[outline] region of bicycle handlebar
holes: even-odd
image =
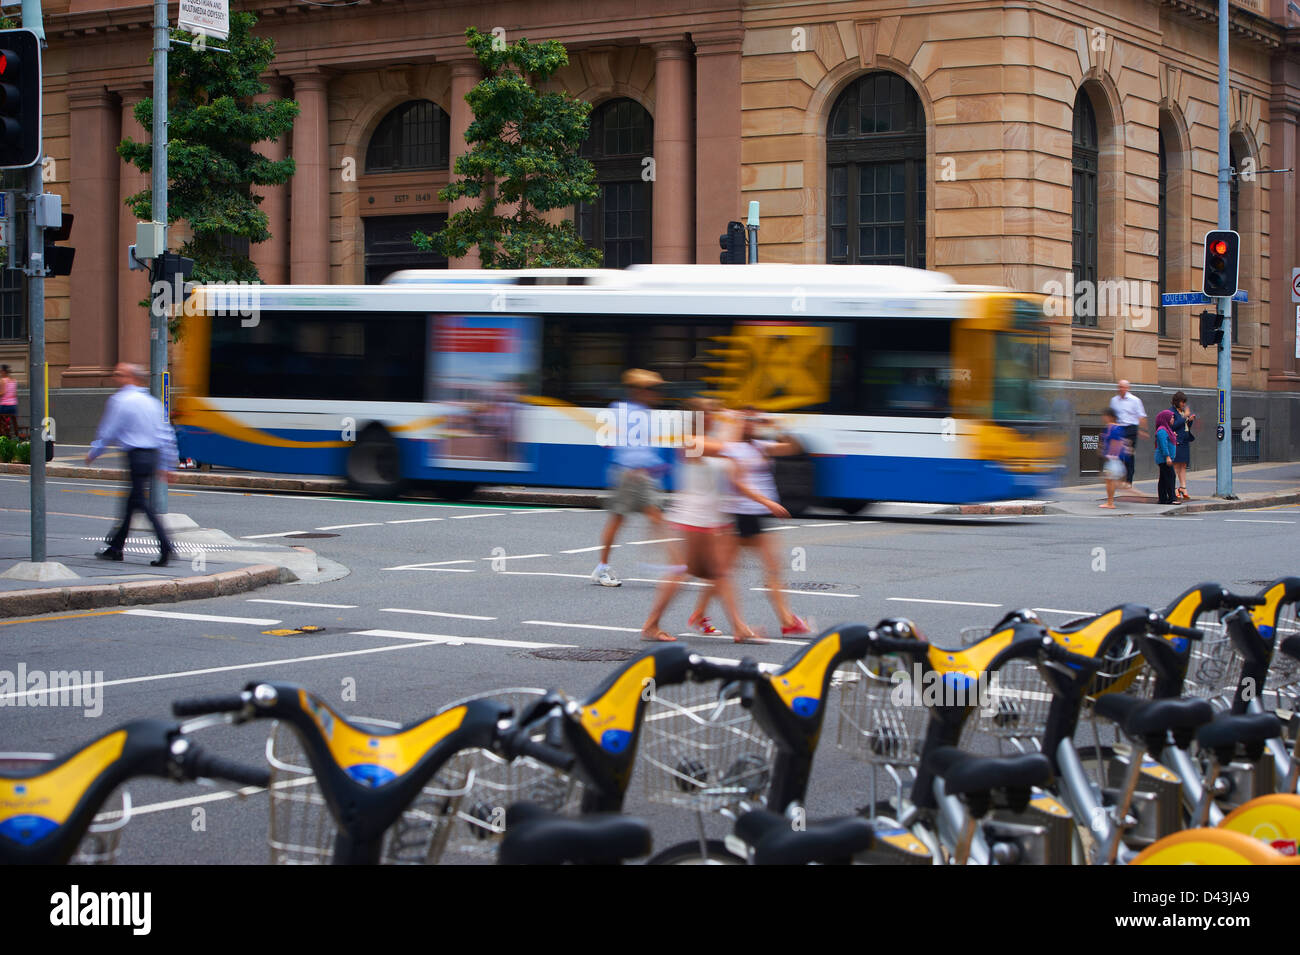
[[[266,768],[246,766],[205,752],[191,741],[185,751],[176,758],[177,764],[185,778],[192,779],[201,777],[222,780],[243,785],[249,785],[267,788],[270,783],[270,773]]]
[[[1222,607],[1229,608],[1260,606],[1267,602],[1265,597],[1256,595],[1236,595],[1225,589],[1221,593],[1219,602]]]
[[[502,732],[499,736],[499,745],[504,756],[512,760],[521,756],[528,756],[548,766],[564,771],[570,770],[576,761],[574,755],[547,743],[530,739],[525,728],[515,728]]]
[[[1040,643],[1040,654],[1050,661],[1094,672],[1098,671],[1105,662],[1103,658],[1079,655],[1071,652],[1059,644],[1048,635]]]
[[[172,712],[177,717],[195,716],[218,713],[238,712],[244,709],[252,699],[247,693],[241,694],[193,698],[175,701],[172,705]]]

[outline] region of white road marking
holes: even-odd
[[[270,626],[280,623],[280,619],[272,619],[250,618],[154,610],[138,608],[131,608],[121,612],[125,614],[170,619],[209,622],[242,624],[262,626]]]
[[[1037,613],[1051,613],[1067,615],[1074,617],[1082,617],[1093,616],[1095,612],[1089,611],[1070,611],[1048,608],[1031,608]]]
[[[909,602],[917,602],[921,603],[979,607],[994,608],[1002,606],[1002,604],[996,603],[969,602],[961,601],[915,598],[908,598],[890,597],[885,599],[890,601]]]
[[[780,526],[774,526],[765,528],[766,531],[778,531],[792,529],[798,529],[801,525],[784,525]]]
[[[847,598],[859,598],[861,595],[802,590],[788,589],[778,589],[779,592],[790,594]],[[766,592],[770,588],[762,587],[753,587],[749,590],[757,592]]]
[[[501,574],[508,575],[551,576],[573,578],[588,580],[592,579],[590,574],[579,574],[555,572],[534,572],[512,571],[500,571]]]
[[[401,565],[383,568],[385,570],[420,570],[437,568],[453,564],[473,564],[474,561],[467,559],[441,561]]]
[[[498,513],[486,513],[484,514],[456,515],[451,517],[450,519],[470,519],[484,517],[489,517],[506,516]]]
[[[806,527],[823,527],[844,526],[851,522],[820,522],[818,523],[808,523],[801,526]]]
[[[296,534],[308,533],[300,529],[291,531],[272,533],[253,535],[244,535],[239,539],[251,540],[290,536]]]
[[[678,633],[678,637],[686,637],[708,639],[725,640],[734,642],[734,635],[725,633],[719,634],[703,634],[696,632]],[[784,638],[770,637],[763,637],[766,643],[798,646],[804,646],[810,642],[806,640],[793,640]]]
[[[521,623],[528,625],[536,625],[565,628],[571,628],[632,633],[640,633],[641,629],[635,628],[611,626],[536,620],[526,620]]]
[[[660,539],[635,541],[628,541],[627,544],[632,545],[642,545],[653,544],[682,541],[685,538],[668,538],[664,539]]]
[[[368,522],[361,523],[325,526],[314,528],[319,531],[323,531],[373,526],[382,526],[382,522]]]
[[[602,550],[603,545],[596,545],[593,546],[561,551],[562,554],[570,554],[583,553]],[[612,548],[618,548],[623,545],[613,543]]]
[[[356,609],[357,605],[348,605],[328,603],[317,603],[297,601],[260,598],[249,598],[246,602],[251,602],[273,604],[334,609]]]
[[[480,560],[487,561],[536,558],[553,556],[549,554],[539,553],[535,554],[515,555],[501,555],[497,556],[480,558]]]
[[[1292,524],[1297,523],[1294,521],[1275,520],[1255,519],[1235,519],[1225,518],[1225,522],[1263,523],[1276,524]]]
[[[564,644],[544,643],[446,635],[417,633],[382,629],[353,632],[353,635],[384,637],[429,643],[444,643],[452,645],[461,645],[465,644],[522,649],[536,649],[575,646]]]
[[[416,644],[401,644],[362,649],[246,663],[110,680],[99,681],[59,688],[55,690],[31,690],[0,695],[0,700],[15,699],[19,697],[35,695],[46,695],[52,692],[62,692],[131,684],[194,676],[324,660],[386,652],[405,648]],[[427,645],[436,641],[424,641]]]
[[[488,621],[496,620],[496,617],[452,613],[413,609],[393,608],[383,608],[378,612],[387,612],[402,613],[473,620]]]
[[[393,524],[399,524],[416,523],[441,521],[445,518],[437,517],[425,517],[427,518],[408,519],[388,521],[384,523]]]

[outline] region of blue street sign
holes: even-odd
[[[1175,306],[1183,306],[1206,305],[1211,304],[1213,300],[1201,292],[1187,292],[1185,293],[1163,293],[1161,297],[1161,304],[1166,307]],[[1239,289],[1232,297],[1233,302],[1248,303],[1247,291]]]
[[[162,402],[164,410],[164,419],[170,423],[170,372],[164,372],[162,376]]]

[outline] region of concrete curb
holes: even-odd
[[[298,578],[288,569],[269,564],[261,564],[215,574],[171,580],[133,581],[124,583],[6,591],[0,599],[0,617],[23,617],[65,611],[140,604],[165,603],[207,598],[250,591],[270,584],[290,582]]]
[[[251,490],[267,490],[318,493],[348,493],[348,482],[332,478],[304,479],[279,478],[259,475],[219,474],[197,471],[176,471],[173,486],[183,485]],[[605,493],[598,491],[560,491],[543,488],[525,489],[490,488],[481,490],[459,503],[484,503],[525,504],[557,507],[602,508],[606,499]],[[1030,503],[951,505],[929,513],[940,515],[986,515],[1023,516],[1068,513],[1056,500]],[[1177,506],[1169,515],[1272,506],[1300,503],[1300,490],[1248,496],[1235,501],[1205,500]],[[58,477],[127,481],[127,475],[124,470],[52,464],[45,469],[48,477]],[[28,474],[29,465],[0,463],[0,474]]]

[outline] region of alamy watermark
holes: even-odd
[[[104,676],[103,671],[39,670],[28,670],[25,663],[19,662],[15,671],[0,669],[0,707],[61,707],[82,708],[84,716],[94,718],[103,713],[102,687]]]
[[[600,409],[597,413],[596,443],[602,447],[660,447],[683,448],[688,457],[697,457],[703,453],[703,439],[705,435],[704,413],[683,410],[654,410],[631,408],[625,404],[619,404],[617,408]]]
[[[262,284],[250,282],[178,282],[158,280],[151,287],[151,309],[164,313],[173,308],[174,314],[192,317],[202,310],[214,317],[240,317],[242,327],[256,327],[260,322]],[[203,305],[193,291],[204,288]]]
[[[1076,281],[1073,273],[1067,273],[1064,282],[1052,280],[1043,284],[1041,291],[1047,297],[1043,303],[1044,314],[1050,318],[1064,315],[1072,308],[1074,314],[1101,317],[1132,318],[1129,328],[1140,329],[1151,325],[1152,317],[1159,305],[1156,282],[1115,279],[1096,282],[1085,280]]]

